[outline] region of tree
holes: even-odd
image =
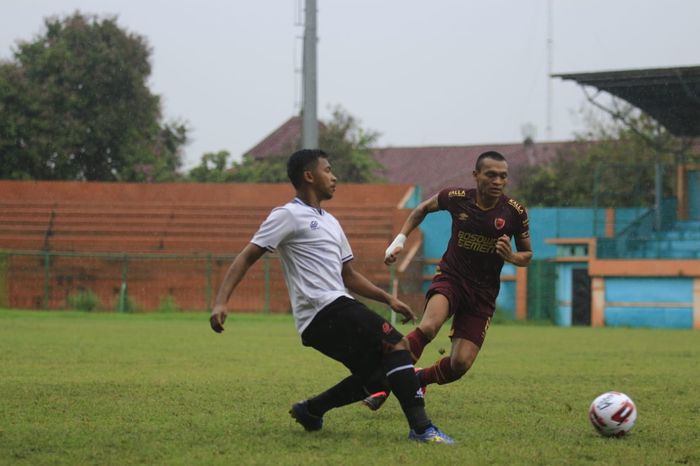
[[[333,173],[344,183],[364,183],[377,182],[383,180],[377,174],[383,166],[372,156],[372,148],[379,138],[380,134],[374,131],[363,129],[360,125],[358,120],[340,107],[335,107],[331,118],[320,131],[319,140],[320,147],[328,152],[331,157]]]
[[[150,92],[147,83],[151,70],[149,59],[151,51],[143,37],[119,29],[115,18],[101,19],[76,13],[63,19],[49,18],[45,20],[45,32],[30,42],[20,42],[14,53],[14,59],[0,65],[0,178],[69,180],[67,179],[144,181],[174,179],[181,164],[181,148],[187,138],[184,123],[161,124],[160,98]]]
[[[519,187],[513,194],[530,206],[580,206],[621,207],[653,206],[655,202],[655,174],[657,161],[670,168],[680,159],[692,160],[698,156],[691,153],[689,140],[675,137],[647,115],[620,101],[612,103],[620,117],[609,119],[603,118],[600,114],[589,110],[587,116],[588,129],[577,135],[578,148],[559,152],[555,160],[548,164],[525,168],[519,177]],[[675,170],[664,170],[663,195],[673,195]]]
[[[358,120],[339,107],[333,110],[332,119],[322,125],[319,136],[319,146],[330,155],[333,173],[343,182],[356,183],[364,183],[382,181],[377,174],[382,166],[372,155],[372,145],[377,141],[379,133],[361,128]],[[195,181],[224,182],[266,182],[271,183],[288,182],[286,167],[287,159],[291,153],[301,148],[301,138],[282,154],[273,154],[263,159],[256,159],[246,154],[241,161],[226,169],[226,161],[230,154],[225,151],[214,154],[204,154],[199,165],[189,172],[188,179]]]
[[[227,172],[226,168],[228,159],[231,154],[227,151],[220,151],[216,153],[205,153],[202,157],[199,165],[191,169],[187,177],[192,181],[199,182],[223,182],[227,181]]]

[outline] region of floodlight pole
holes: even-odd
[[[305,26],[303,44],[303,64],[302,75],[303,85],[302,132],[302,147],[310,149],[318,148],[317,91],[317,62],[316,58],[317,40],[317,24],[316,19],[317,13],[316,0],[306,0],[305,5]]]
[[[552,4],[552,0],[548,0],[547,7],[547,38],[546,42],[547,46],[547,76],[546,115],[546,136],[548,141],[552,141],[552,91],[553,47],[553,25]]]

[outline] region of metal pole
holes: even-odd
[[[270,292],[271,288],[270,277],[270,257],[266,254],[264,257],[264,308],[263,310],[266,314],[270,312]]]
[[[660,154],[657,153],[657,158],[655,166],[655,231],[660,231],[662,222],[662,210],[663,182],[663,166],[660,159]]]
[[[597,237],[600,236],[598,232],[598,222],[599,200],[598,196],[599,190],[600,163],[596,163],[594,170],[593,179],[593,210],[594,214],[593,223],[593,237]]]
[[[127,312],[127,287],[128,265],[128,256],[124,254],[122,265],[122,281],[120,290],[119,301],[119,312]]]
[[[206,309],[210,309],[212,306],[211,298],[212,300],[212,276],[213,270],[212,255],[208,253],[207,257],[206,278]]]
[[[312,149],[318,148],[318,129],[317,106],[317,66],[316,53],[317,45],[316,0],[306,0],[305,7],[305,29],[303,43],[303,91],[302,130],[302,144],[303,148]]]
[[[50,253],[46,250],[44,253],[44,309],[48,309],[49,304],[50,284],[49,286],[50,274]]]

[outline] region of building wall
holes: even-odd
[[[688,208],[689,210],[688,215],[689,219],[700,220],[700,169],[688,172],[688,195],[689,203]]]
[[[685,277],[607,277],[605,281],[605,300],[604,321],[606,326],[662,327],[679,328],[693,328],[693,279]]]
[[[700,273],[694,273],[700,261],[680,261],[688,264],[681,269],[673,268],[679,261],[649,260],[627,261],[628,265],[620,267],[621,260],[595,260],[596,270],[590,274],[593,279],[592,295],[593,307],[598,299],[597,309],[600,325],[645,327],[700,328]],[[603,209],[569,208],[532,208],[528,210],[534,260],[557,260],[555,285],[556,309],[550,314],[557,325],[572,326],[572,273],[575,268],[589,268],[588,255],[595,259],[595,248],[592,237],[605,236],[607,232],[620,233],[647,210],[642,208],[615,209],[612,215]],[[435,261],[443,254],[451,233],[451,220],[447,212],[437,212],[428,216],[421,225],[424,239],[424,256]],[[518,287],[527,286],[514,279],[516,267],[506,263],[502,272],[502,287],[496,305],[508,317],[515,317],[518,304]],[[434,264],[424,266],[424,276],[434,273]],[[700,181],[689,183],[691,194],[694,189],[700,192]],[[586,251],[581,257],[561,257],[578,255],[566,251],[580,251],[583,245]],[[689,206],[700,205],[700,195]],[[566,246],[566,239],[572,239],[570,246]],[[561,242],[557,245],[552,239],[557,239]],[[429,285],[426,280],[424,290]]]

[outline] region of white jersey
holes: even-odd
[[[320,310],[341,296],[352,297],[345,288],[342,276],[342,265],[353,258],[353,254],[345,234],[336,218],[323,209],[317,209],[304,203],[298,197],[283,206],[273,209],[254,235],[250,242],[270,251],[279,253],[283,268],[297,330],[301,334]]]

